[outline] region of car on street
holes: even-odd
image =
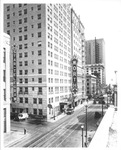
[[[68,108],[65,110],[66,114],[72,114],[74,111],[74,109],[72,108]]]
[[[29,118],[27,117],[29,117],[27,113],[19,113],[18,116],[19,120],[24,120]]]

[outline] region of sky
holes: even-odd
[[[79,17],[80,15],[80,19],[85,28],[85,40],[91,40],[95,38],[103,38],[105,42],[105,50],[106,70],[106,83],[108,84],[112,82],[113,83],[115,83],[115,75],[114,71],[116,70],[118,75],[120,68],[119,64],[121,64],[120,61],[121,60],[120,56],[121,46],[120,42],[121,38],[121,0],[43,0],[45,1],[39,0],[18,0],[4,0],[4,3],[8,2],[11,3],[58,3],[70,3],[77,14]]]

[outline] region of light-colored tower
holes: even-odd
[[[60,103],[64,101],[64,99],[71,96],[72,77],[71,79],[71,60],[72,56],[71,41],[71,8],[69,4],[6,4],[4,8],[5,9],[4,28],[7,33],[11,35],[12,39],[11,41],[11,45],[16,45],[17,55],[16,59],[17,63],[17,101],[12,102],[12,111],[16,111],[20,112],[25,111],[30,114],[41,115],[47,116],[48,119],[56,115],[60,112]],[[13,51],[11,48],[11,80],[13,76]],[[13,84],[11,81],[11,88],[12,90]],[[11,91],[11,98],[13,94],[13,91]],[[49,105],[50,103],[52,107],[48,107]],[[75,38],[76,43],[78,39]]]

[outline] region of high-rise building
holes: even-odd
[[[12,48],[11,49],[11,82],[11,89],[12,109],[13,112],[17,111],[20,112],[25,111],[30,114],[41,115],[47,116],[48,119],[54,116],[52,115],[57,115],[60,111],[60,102],[63,102],[65,98],[69,98],[72,94],[71,90],[72,84],[72,75],[71,60],[73,55],[79,56],[78,59],[80,63],[79,66],[82,67],[82,49],[80,43],[82,43],[82,38],[84,39],[84,29],[79,19],[77,25],[76,22],[72,24],[72,10],[70,4],[4,4],[4,28],[5,32],[11,35],[12,40],[11,41]],[[74,46],[73,53],[71,48],[72,44],[72,35],[73,39]],[[81,69],[80,76],[82,75],[83,69]],[[17,101],[15,98],[14,93],[17,97]],[[49,105],[50,103],[52,107],[48,107]],[[13,80],[17,78],[16,82]],[[73,36],[72,33],[72,27],[73,29]],[[81,39],[78,39],[79,36]],[[79,31],[76,29],[80,29]],[[73,19],[74,22],[74,16]],[[84,85],[84,79],[83,82]],[[84,92],[81,93],[84,94]]]
[[[89,40],[85,42],[86,56],[86,70],[87,74],[91,74],[95,75],[93,74],[98,73],[99,75],[99,81],[100,85],[104,86],[106,83],[106,77],[105,68],[106,70],[105,65],[105,44],[104,39],[96,39],[95,37],[95,40]]]
[[[3,82],[1,84],[2,86],[1,87],[3,91],[2,102],[3,106],[2,104],[3,108],[3,129],[4,133],[10,132],[10,36],[4,33],[3,36],[3,57],[0,57],[1,61],[2,59],[3,77]]]

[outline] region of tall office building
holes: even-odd
[[[18,111],[19,112],[25,111],[30,114],[41,115],[47,116],[48,119],[54,116],[52,115],[57,115],[60,111],[60,103],[64,101],[67,98],[71,97],[72,75],[71,60],[74,53],[79,54],[80,60],[82,55],[81,51],[77,47],[73,51],[73,53],[71,48],[72,44],[72,15],[72,10],[70,4],[5,4],[4,9],[4,31],[11,35],[11,45],[14,45],[11,49],[11,82],[11,97],[13,101],[12,104],[12,112]],[[73,41],[77,46],[80,41],[78,39],[77,34],[74,33],[75,37],[74,36]],[[77,29],[77,25],[73,23],[73,28]],[[79,33],[83,32],[84,37],[84,32],[82,28]],[[17,97],[16,100],[14,95],[13,97],[14,93]],[[50,103],[52,107],[48,107],[49,105]],[[16,82],[13,80],[17,78]]]
[[[86,56],[86,70],[87,74],[93,74],[93,76],[95,72],[99,74],[99,81],[100,85],[104,86],[106,83],[106,77],[105,68],[106,70],[105,65],[105,44],[104,39],[96,39],[95,37],[95,40],[90,40],[85,42]]]
[[[2,102],[3,106],[2,104],[3,108],[3,129],[4,133],[10,132],[10,36],[4,33],[3,36],[3,57],[0,57],[1,61],[2,59],[3,75],[3,82],[1,84],[2,86],[1,87],[3,91]]]

